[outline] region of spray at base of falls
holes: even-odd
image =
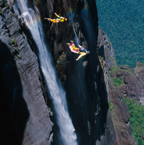
[[[19,18],[22,17],[23,19],[23,21],[28,28],[31,33],[34,40],[37,46],[39,55],[40,65],[46,82],[48,90],[49,90],[50,96],[52,100],[56,114],[57,122],[58,125],[60,130],[60,134],[63,144],[64,145],[77,145],[77,141],[76,140],[77,138],[75,132],[74,134],[75,129],[74,128],[70,117],[68,111],[65,93],[61,86],[60,81],[57,79],[56,72],[53,66],[52,65],[52,59],[50,54],[47,49],[46,45],[44,41],[44,38],[42,26],[40,19],[40,16],[35,14],[33,10],[30,8],[28,8],[28,1],[26,0],[15,0],[14,9],[15,13],[18,14]]]

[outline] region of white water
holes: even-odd
[[[48,51],[46,46],[44,42],[44,37],[43,33],[42,26],[41,22],[38,23],[38,17],[40,18],[38,15],[37,18],[33,10],[29,8],[28,9],[28,5],[27,0],[15,0],[14,10],[16,14],[18,14],[19,17],[23,17],[24,21],[26,25],[30,31],[36,44],[37,44],[39,55],[40,64],[48,89],[50,93],[51,98],[55,109],[57,121],[60,131],[60,136],[64,145],[77,145],[77,141],[76,140],[77,138],[75,132],[74,134],[75,129],[74,128],[70,117],[68,111],[67,106],[65,93],[61,86],[61,85],[58,79],[57,80],[56,72],[53,66],[52,65],[52,59],[50,54]]]
[[[74,25],[73,18],[73,14],[74,13],[70,12],[69,17],[70,22],[73,28],[73,29],[75,36],[75,41],[77,45],[81,43],[80,42],[75,30]],[[71,9],[72,9],[70,0],[69,0],[69,4]]]

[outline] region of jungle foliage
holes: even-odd
[[[144,62],[144,15],[144,11],[143,7],[144,5],[144,1],[140,0],[123,0],[119,1],[109,0],[96,0],[98,12],[99,22],[99,27],[105,31],[108,37],[112,43],[115,50],[117,64],[119,65],[123,65],[127,64],[131,67],[135,67],[137,61],[139,61]]]
[[[144,116],[144,106],[143,106],[136,100],[135,99],[123,98],[123,99],[127,105],[130,113],[130,121],[133,133],[135,138],[138,145],[144,145],[144,120],[143,122]]]
[[[116,88],[117,88],[118,90],[119,86],[123,86],[124,84],[124,78],[118,78],[116,77],[111,80],[113,81]]]

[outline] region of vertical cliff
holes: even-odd
[[[130,68],[127,66],[122,66],[118,67],[116,62],[115,59],[115,55],[113,47],[104,31],[100,29],[99,30],[98,42],[99,54],[101,54],[101,52],[102,48],[105,55],[103,56],[105,56],[104,60],[101,61],[105,63],[105,79],[107,83],[107,88],[109,100],[109,105],[112,121],[114,125],[114,129],[116,133],[116,137],[117,143],[119,145],[123,144],[128,145],[134,145],[136,144],[132,131],[131,125],[129,121],[130,117],[130,114],[127,106],[123,100],[124,95],[126,98],[126,90],[130,90],[128,88],[133,86],[133,85],[130,80],[129,80],[126,78],[132,78],[136,80],[133,76],[131,77],[132,74]],[[138,90],[136,86],[135,89],[136,91],[141,90],[141,87],[137,87],[139,88]],[[128,80],[126,81],[125,81],[126,79]],[[134,93],[135,92],[131,93],[134,94]]]
[[[120,76],[123,74],[121,72],[113,74],[109,72],[112,67],[117,67],[115,59],[114,50],[106,35],[102,30],[98,29],[98,21],[96,4],[95,0],[41,0],[37,0],[36,4],[39,9],[43,23],[45,36],[45,40],[51,51],[58,76],[66,92],[67,101],[70,115],[75,128],[79,145],[110,145],[123,144],[128,145],[135,144],[129,121],[129,113],[127,107],[123,101],[120,93],[114,85],[111,77]],[[0,21],[0,86],[1,104],[3,111],[1,111],[1,124],[2,130],[0,134],[5,137],[0,142],[10,144],[9,141],[12,140],[12,144],[38,144],[46,145],[44,144],[62,145],[57,134],[59,130],[56,120],[56,112],[51,118],[54,122],[53,131],[52,127],[53,124],[50,119],[50,109],[46,106],[49,105],[53,108],[45,87],[45,81],[39,65],[39,55],[31,34],[29,32],[25,24],[20,21],[17,15],[11,12],[12,8],[11,4],[11,11],[5,0],[0,3],[1,8]],[[74,39],[76,45],[79,43],[91,52],[79,61],[75,61],[78,55],[70,52],[67,43]],[[68,18],[67,22],[55,24],[43,19],[46,17],[55,18],[54,12]],[[133,86],[128,86],[130,78],[127,74],[124,74],[127,87],[135,87]],[[137,71],[141,74],[137,77],[142,81],[143,70],[139,69]],[[29,0],[28,3],[31,8],[35,7],[33,0]],[[124,93],[128,91],[127,95],[131,95],[130,89],[121,88]],[[7,126],[4,126],[6,122]],[[53,137],[53,142],[51,142]]]
[[[28,43],[25,35],[21,29],[17,16],[11,12],[9,7],[6,1],[0,1],[1,14],[0,15],[0,65],[0,85],[3,87],[0,89],[1,99],[1,118],[0,123],[1,133],[0,131],[1,137],[1,144],[11,144],[16,145],[25,144],[35,144],[39,145],[48,143],[49,145],[51,141],[50,138],[50,131],[51,133],[53,123],[50,120],[49,115],[49,111],[45,102],[43,93],[42,89],[42,85],[40,81],[40,74],[38,62],[36,55],[32,51]]]
[[[98,30],[98,22],[96,4],[94,0],[88,1],[68,1],[64,0],[56,1],[48,1],[44,0],[37,3],[43,19],[46,17],[54,18],[54,12],[55,12],[70,19],[73,14],[73,22],[71,25],[70,21],[62,23],[54,24],[48,21],[43,21],[46,35],[46,38],[49,43],[58,72],[60,78],[66,91],[67,95],[67,99],[69,107],[69,111],[78,137],[78,143],[84,145],[107,144],[111,145],[117,143],[114,128],[112,122],[110,113],[108,110],[108,105],[107,94],[104,76],[104,71],[103,66],[99,60],[97,44]],[[71,40],[75,40],[77,34],[78,37],[81,44],[90,51],[90,55],[88,55],[77,62],[75,60],[78,55],[71,53],[66,43]],[[101,57],[104,57],[104,48],[101,53]],[[76,36],[72,28],[75,27]]]

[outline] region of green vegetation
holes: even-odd
[[[136,100],[135,99],[123,98],[123,99],[127,105],[130,113],[130,121],[133,133],[135,138],[138,145],[144,145],[144,106],[143,106]]]
[[[128,65],[122,65],[127,69],[122,69],[119,67],[112,66],[110,70],[111,75],[112,74],[116,74],[118,71],[123,72],[130,72],[129,67]]]
[[[116,77],[111,80],[113,81],[116,88],[117,88],[118,90],[119,86],[123,86],[124,84],[124,78],[118,78]]]
[[[123,86],[124,84],[124,78],[123,77],[119,78],[116,77],[112,78],[112,80],[114,84],[117,89],[120,87],[118,86]],[[115,74],[119,71],[122,72],[127,70],[123,70],[118,67],[115,67],[113,65],[110,71],[111,74]]]
[[[30,121],[29,123],[32,125],[34,124]]]
[[[7,2],[5,2],[4,6],[6,7],[7,6]]]
[[[62,54],[62,55],[58,57],[60,58],[58,58],[56,66],[58,73],[59,78],[63,78],[63,76],[65,73],[65,66],[67,62],[66,55],[67,54]]]
[[[110,72],[112,74],[116,74],[119,68],[117,67],[112,66]]]
[[[144,11],[143,7],[144,5],[144,1],[136,0],[123,0],[119,1],[105,0],[96,0],[98,11],[99,23],[99,27],[105,31],[113,46],[115,50],[117,64],[119,65],[123,65],[127,64],[131,67],[135,67],[137,61],[140,61],[144,63],[144,56],[143,58],[144,50]]]
[[[105,48],[105,50],[109,50],[111,48],[106,47],[108,48]]]
[[[144,67],[144,63],[143,63],[139,61],[136,63],[136,67]]]
[[[17,47],[16,46],[16,51],[19,52],[19,48]]]
[[[142,71],[143,66],[144,68],[144,63],[142,63],[138,61],[136,64],[136,68],[135,66],[134,71],[137,75],[137,71],[138,73],[141,69]]]
[[[109,108],[112,113],[113,111],[114,107],[109,99]]]
[[[109,99],[109,108],[111,115],[111,119],[112,119],[115,130],[116,130],[116,127],[114,121],[114,109],[117,109],[115,107]]]
[[[40,0],[34,0],[35,4],[36,3]]]
[[[21,56],[19,55],[17,55],[20,60]]]
[[[16,40],[12,37],[13,42],[16,47]]]
[[[112,74],[116,74],[118,71],[125,72],[127,70],[123,70],[118,67],[112,66],[110,70],[111,75]]]
[[[109,101],[109,108],[111,115],[112,121],[114,121],[114,106],[110,100]],[[115,129],[115,125],[114,123],[114,127]]]
[[[66,61],[66,56],[67,55],[63,54],[58,58],[57,63],[57,65],[65,65],[65,64],[67,60]]]

